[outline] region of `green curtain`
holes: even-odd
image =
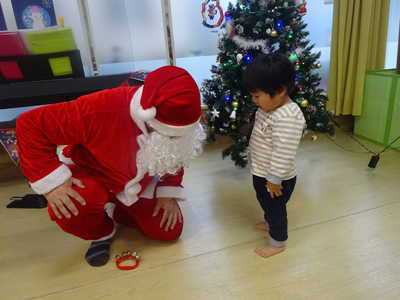
[[[335,112],[336,115],[360,115],[362,110],[363,92],[365,71],[375,69],[380,69],[384,68],[386,50],[388,23],[390,0],[334,0],[334,13],[333,28],[331,50],[331,63],[329,77],[328,94],[329,98],[328,107]]]

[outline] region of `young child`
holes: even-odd
[[[305,120],[302,112],[296,103],[292,102],[289,96],[294,87],[295,70],[292,64],[286,56],[275,54],[269,55],[259,55],[246,69],[243,74],[243,85],[250,92],[253,102],[259,107],[256,113],[255,122],[250,141],[250,166],[253,177],[253,183],[257,198],[264,212],[265,221],[256,225],[257,229],[269,231],[270,239],[267,244],[254,250],[258,255],[265,258],[275,255],[285,250],[285,242],[288,237],[288,227],[286,205],[290,198],[296,183],[295,157],[305,124]]]

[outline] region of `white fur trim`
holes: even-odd
[[[134,94],[130,104],[130,111],[131,117],[144,134],[147,136],[148,134],[145,124],[146,122],[157,131],[162,134],[168,136],[183,136],[189,133],[196,125],[200,119],[193,123],[185,126],[175,126],[169,125],[162,123],[155,118],[157,112],[155,107],[144,110],[140,103],[143,91],[144,86],[141,86]]]
[[[147,117],[153,115],[153,119],[148,123],[156,130],[163,134],[170,136],[181,136],[195,129],[198,122],[196,122],[187,126],[171,126],[163,124],[154,118],[156,111],[154,107],[151,113],[144,110],[140,104],[143,90],[143,85],[134,94],[130,104],[130,111],[131,117],[136,124],[143,133],[137,137],[138,147],[139,145],[137,156],[142,149],[145,142],[148,137],[148,133],[143,116]],[[127,206],[130,206],[139,200],[139,196],[138,195],[141,189],[140,181],[144,178],[144,176],[147,171],[142,169],[140,164],[137,161],[137,172],[135,177],[126,184],[124,190],[116,195],[117,199]],[[141,196],[141,198],[153,198],[156,185],[157,182],[152,182],[145,190]],[[181,193],[178,193],[176,189],[171,195],[175,198],[183,198]],[[168,198],[168,195],[164,196]],[[144,115],[141,113],[144,112]]]
[[[140,103],[143,90],[143,86],[141,86],[134,94],[130,104],[130,113],[131,117],[137,125],[142,132],[146,135],[148,135],[148,134],[144,121],[139,115],[139,111],[143,109]]]
[[[126,206],[130,206],[139,200],[138,195],[141,189],[140,181],[143,179],[145,174],[148,170],[142,170],[140,164],[136,161],[137,167],[137,172],[135,177],[126,184],[124,190],[116,195],[116,198]],[[144,121],[141,117],[140,111],[144,111],[140,104],[140,102],[143,90],[143,85],[134,94],[130,104],[130,113],[131,117],[138,127],[144,134],[137,136],[137,141],[139,148],[137,154],[138,155],[140,151],[143,151],[142,148],[148,135],[148,132]]]
[[[108,235],[93,241],[101,241],[106,240],[111,238],[115,235],[117,227],[117,225],[113,218],[114,212],[116,206],[115,204],[111,202],[107,202],[104,206],[104,209],[109,218],[113,220],[114,226],[113,231]]]
[[[151,199],[155,198],[154,197],[155,192],[157,184],[159,181],[159,176],[154,176],[152,180],[149,185],[148,185],[140,196],[140,198]]]
[[[169,125],[162,123],[156,119],[154,119],[147,121],[147,123],[158,132],[163,135],[170,136],[184,136],[188,134],[193,131],[196,127],[199,121],[199,120],[189,125],[183,126],[177,126]]]
[[[141,164],[137,163],[137,173],[135,177],[126,184],[124,190],[116,195],[117,199],[127,206],[130,206],[139,200],[139,196],[138,195],[142,187],[140,183],[144,176],[147,170],[141,169]],[[156,197],[168,197],[175,198],[178,200],[185,200],[184,193],[183,194],[184,189],[180,187],[176,187],[166,186],[156,188],[157,184],[159,181],[159,176],[154,176],[151,182],[140,196],[140,198],[153,199],[156,190]],[[137,140],[139,147],[138,153],[142,151],[142,147],[147,137],[143,134],[138,136]]]
[[[45,194],[51,191],[65,182],[72,176],[72,174],[70,170],[66,165],[63,164],[49,174],[39,180],[32,183],[30,183],[31,187],[36,193],[41,194]]]
[[[142,169],[140,165],[137,160],[137,171],[136,176],[125,185],[124,191],[121,192],[116,195],[117,199],[127,206],[130,206],[139,200],[139,199],[138,195],[141,189],[140,181],[142,180],[144,176],[147,171]],[[143,151],[142,147],[147,137],[143,134],[137,137],[137,140],[139,147],[138,154],[140,152],[139,151]]]
[[[62,152],[63,152],[63,149],[67,146],[65,145],[60,145],[62,146],[57,146],[57,153],[59,161],[65,164],[74,164],[74,161],[73,163],[72,159],[65,157]]]
[[[143,91],[144,86],[141,86],[134,94],[130,104],[130,111],[131,117],[135,122],[144,134],[147,135],[148,133],[144,122],[155,118],[157,112],[155,107],[151,107],[151,108],[145,110],[141,105],[141,99]]]
[[[138,200],[136,199],[127,197],[127,195],[126,195],[124,190],[116,195],[116,198],[122,203],[127,206],[131,206],[133,204]]]
[[[155,118],[157,112],[155,107],[151,107],[151,108],[145,110],[140,106],[139,105],[139,110],[137,111],[137,115],[139,118],[140,119],[144,121],[147,121],[152,119]]]
[[[115,204],[111,202],[107,202],[104,206],[104,208],[108,217],[114,220],[114,211],[116,206]]]
[[[182,187],[172,186],[161,186],[157,188],[156,193],[156,197],[159,198],[174,198],[178,200],[186,200],[184,194],[184,190]]]
[[[96,240],[92,240],[95,242],[98,242],[106,240],[111,238],[115,235],[117,227],[115,223],[114,222],[114,227],[112,232],[108,235]]]

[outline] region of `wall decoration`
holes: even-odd
[[[16,129],[15,128],[12,128],[8,129],[0,129],[0,148],[2,145],[12,160],[15,164],[18,164],[19,159],[17,149],[16,133]]]
[[[38,30],[57,25],[57,22],[54,7],[53,0],[11,0],[18,29],[34,29]]]
[[[202,12],[203,24],[204,26],[208,28],[217,28],[221,26],[224,20],[224,13],[222,8],[220,4],[220,0],[203,0],[201,14]]]

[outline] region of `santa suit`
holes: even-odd
[[[50,217],[65,231],[84,239],[93,240],[109,238],[115,233],[115,222],[138,227],[149,237],[161,240],[173,240],[178,238],[182,231],[183,223],[178,223],[173,230],[165,231],[160,227],[161,213],[156,217],[151,217],[158,197],[183,198],[183,168],[175,174],[168,174],[161,177],[148,175],[146,168],[137,158],[148,135],[144,122],[151,119],[155,125],[173,132],[177,129],[177,134],[196,123],[200,112],[198,89],[193,87],[192,79],[184,81],[183,86],[190,85],[190,92],[194,99],[187,92],[185,100],[189,99],[193,114],[191,120],[184,120],[185,126],[168,124],[168,116],[175,114],[182,108],[170,103],[179,98],[176,86],[164,91],[170,77],[186,76],[182,69],[166,67],[155,75],[150,75],[144,87],[121,87],[83,96],[74,101],[45,106],[22,114],[17,121],[17,137],[21,168],[35,191],[40,194],[45,194],[62,184],[72,176],[81,180],[86,188],[72,187],[86,200],[86,205],[82,207],[75,199],[71,199],[79,210],[79,214],[70,218],[57,219],[49,206]],[[69,145],[62,150],[57,156],[57,145]]]

